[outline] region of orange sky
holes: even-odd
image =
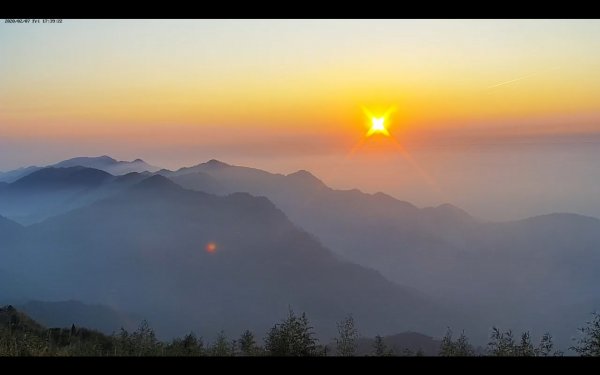
[[[380,114],[392,105],[397,108],[386,124],[394,137],[419,159],[419,149],[453,146],[457,149],[500,142],[541,141],[555,137],[591,136],[600,132],[600,21],[592,20],[115,20],[66,20],[61,24],[0,25],[0,171],[31,164],[43,165],[73,156],[109,154],[120,159],[144,158],[155,164],[171,168],[195,164],[214,157],[236,164],[249,165],[286,173],[302,168],[313,170],[334,186],[386,190],[385,180],[401,179],[389,171],[406,161],[373,139],[348,159],[348,154],[368,130],[362,106]],[[362,164],[370,177],[356,177]],[[346,163],[355,167],[335,168]]]
[[[230,128],[243,137],[320,131],[347,136],[363,124],[361,105],[383,108],[391,104],[399,107],[391,123],[399,129],[428,130],[486,124],[497,120],[517,121],[590,112],[598,120],[600,89],[600,55],[597,36],[600,30],[598,21],[490,20],[387,20],[237,21],[233,20],[163,21],[68,21],[60,25],[1,25],[0,34],[2,45],[0,134],[5,137],[58,136],[81,138],[102,135],[139,137],[140,132],[159,135],[176,142],[188,142],[192,136],[204,136],[208,127]],[[569,129],[591,125],[573,123]]]

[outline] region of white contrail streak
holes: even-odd
[[[504,85],[519,81],[533,76],[548,72],[554,70],[558,69],[558,67],[548,69],[529,74],[525,76],[514,79],[496,84],[487,87],[487,89],[490,89]]]

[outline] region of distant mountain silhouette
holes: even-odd
[[[140,190],[162,190],[166,192],[179,192],[183,190],[183,188],[169,179],[160,175],[152,175],[154,176],[147,177],[140,182],[134,185],[135,189]]]
[[[0,248],[4,246],[9,246],[21,233],[24,229],[24,227],[17,223],[4,217],[0,216]]]
[[[96,169],[104,171],[114,175],[121,175],[133,172],[156,172],[159,168],[148,164],[140,158],[130,162],[124,161],[118,161],[108,156],[104,155],[99,157],[78,157],[62,161],[45,167],[35,166],[26,167],[2,173],[0,171],[0,182],[12,183],[25,176],[44,168],[51,167],[59,168],[78,167],[84,167]]]
[[[325,245],[344,258],[379,271],[386,277],[401,284],[414,287],[458,308],[480,312],[490,325],[494,324],[540,330],[555,321],[561,304],[575,303],[582,299],[589,300],[598,290],[596,286],[600,281],[594,264],[600,264],[600,224],[598,220],[577,215],[558,214],[502,223],[485,223],[474,218],[464,211],[449,204],[421,209],[382,193],[366,194],[356,190],[335,190],[326,186],[309,172],[300,171],[287,176],[223,163],[221,168],[209,168],[207,162],[196,166],[163,174],[176,181],[185,181],[188,188],[217,193],[215,186],[222,186],[221,195],[239,191],[267,197],[286,213],[291,221],[317,236]],[[561,332],[555,332],[565,341],[576,328],[577,320],[562,323]],[[192,178],[186,180],[188,173],[202,173],[210,176],[194,182]],[[205,179],[211,182],[207,189],[204,184]],[[476,339],[487,339],[484,334]]]
[[[38,170],[20,179],[9,185],[9,189],[34,189],[38,190],[72,188],[73,187],[96,187],[106,182],[114,179],[114,176],[106,172],[96,169],[80,167],[59,168],[51,167]]]
[[[101,170],[77,166],[61,168],[50,167],[40,169],[10,184],[0,187],[0,215],[4,215],[22,224],[28,225],[76,208],[85,206],[97,200],[110,196],[139,182],[150,176],[150,172],[137,173],[133,172],[119,176],[114,176]]]
[[[220,194],[229,194],[235,192],[247,192],[257,195],[273,195],[279,192],[284,191],[291,193],[301,192],[307,189],[319,189],[327,188],[323,183],[309,172],[302,170],[287,176],[280,174],[273,174],[256,168],[233,166],[214,159],[192,167],[185,167],[175,171],[162,170],[158,173],[188,188]],[[199,174],[202,177],[191,177]]]
[[[53,165],[55,167],[66,167],[81,166],[91,168],[99,169],[115,175],[120,175],[135,172],[141,173],[146,171],[151,172],[156,172],[159,168],[150,165],[140,159],[129,162],[125,161],[118,161],[106,155],[105,156],[95,157],[79,157],[63,161]]]
[[[117,184],[110,185],[117,179],[106,172],[100,170],[82,167],[56,168],[50,167],[38,170],[0,189],[0,214],[20,223],[27,225],[69,210],[86,205],[96,200],[111,194],[119,187],[123,188],[127,185]]]
[[[24,270],[16,269],[14,267],[16,260],[21,254],[18,254],[17,243],[26,233],[26,228],[4,217],[0,216],[0,287],[0,303],[4,302],[4,299],[8,298],[12,300],[18,299],[22,292],[28,286],[28,282],[21,282],[20,278]]]
[[[182,335],[192,328],[215,334],[222,328],[234,335],[249,327],[262,335],[275,322],[285,316],[290,306],[299,311],[306,311],[317,331],[325,335],[335,336],[336,322],[351,312],[365,333],[413,330],[441,333],[447,323],[465,324],[464,320],[414,290],[391,283],[374,271],[340,260],[309,234],[298,229],[267,199],[240,193],[222,197],[184,189],[158,174],[110,197],[28,227],[14,252],[23,256],[12,261],[14,269],[28,270],[27,277],[38,283],[37,300],[83,299],[112,304],[122,310],[144,313],[162,335]],[[216,242],[217,250],[212,254],[204,251],[208,242]]]
[[[191,173],[178,176],[172,175],[169,178],[181,186],[187,188],[201,191],[213,194],[221,195],[226,190],[222,184],[221,184],[208,174],[203,172],[191,172]],[[164,175],[169,175],[169,171],[158,171],[159,174]],[[201,187],[200,189],[196,189],[197,187]]]
[[[62,161],[53,165],[54,167],[61,168],[79,166],[83,166],[97,169],[98,166],[110,166],[118,163],[117,160],[105,155],[98,157],[78,157]],[[93,164],[95,166],[89,166],[89,164]]]
[[[214,285],[209,276],[222,285],[223,298],[234,286],[243,291],[241,278],[263,282],[268,279],[282,287],[297,288],[294,305],[318,306],[303,300],[311,294],[280,275],[258,276],[269,266],[287,271],[291,258],[279,258],[273,247],[306,255],[286,275],[319,292],[310,298],[328,299],[325,310],[314,310],[322,323],[334,316],[334,303],[345,304],[351,296],[334,288],[326,291],[341,298],[325,297],[318,281],[341,288],[339,280],[330,280],[320,274],[300,274],[299,268],[313,269],[315,261],[309,255],[320,251],[328,259],[351,261],[361,266],[359,274],[373,284],[379,276],[366,277],[364,266],[403,286],[408,295],[428,294],[437,303],[480,316],[481,321],[451,327],[456,331],[478,324],[471,337],[480,343],[487,339],[487,327],[492,325],[536,332],[554,327],[553,335],[566,346],[582,319],[575,309],[585,307],[586,311],[600,308],[597,285],[600,281],[596,265],[600,263],[600,220],[573,214],[554,214],[507,222],[481,222],[457,207],[447,204],[436,207],[420,208],[383,193],[367,194],[360,191],[331,189],[309,172],[303,170],[286,175],[211,161],[175,171],[131,173],[116,177],[81,167],[58,171],[54,168],[39,170],[10,184],[0,184],[0,215],[22,224],[40,223],[25,229],[0,218],[0,252],[16,261],[23,250],[57,252],[63,256],[45,261],[48,253],[41,253],[42,264],[68,260],[70,267],[63,271],[73,280],[86,280],[92,273],[82,271],[117,268],[121,284],[113,284],[108,293],[102,285],[87,281],[86,288],[103,301],[112,302],[112,294],[130,282],[142,296],[138,299],[123,298],[124,307],[154,309],[140,284],[143,279],[167,295],[177,285]],[[86,295],[52,295],[56,291],[85,285],[64,285],[48,290],[47,286],[62,279],[55,267],[40,271],[40,280],[28,279],[30,266],[16,267],[0,262],[0,284],[11,285],[15,293],[38,299],[77,299],[89,301]],[[227,264],[227,274],[237,274],[232,281],[214,273],[226,264],[205,270],[205,263],[195,271],[206,272],[201,276],[186,276],[195,272],[187,268],[197,261],[208,241],[225,242],[239,250],[246,243],[251,254],[260,254],[261,266],[241,255]],[[138,272],[137,265],[148,266],[156,278],[121,276]],[[165,332],[175,331],[182,317],[169,310],[173,321],[164,325]],[[216,300],[208,289],[200,288],[215,306],[235,306],[228,300]],[[158,263],[187,270],[171,279],[171,273],[159,268]],[[285,295],[265,287],[270,298],[285,300]],[[275,321],[287,312],[271,305]],[[368,318],[367,326],[375,333],[385,334]],[[186,260],[168,258],[180,252],[190,255]],[[386,333],[414,328],[392,326]],[[259,290],[258,286],[244,297],[247,301]],[[444,321],[442,329],[430,332],[442,334],[449,322]],[[352,283],[360,295],[370,293]],[[86,257],[98,257],[96,267]],[[191,290],[179,298],[193,298]],[[354,272],[342,266],[344,275]],[[367,303],[388,304],[379,299]],[[263,322],[256,312],[252,319]],[[141,255],[143,247],[152,249]],[[190,309],[199,307],[190,302]]]
[[[4,182],[9,183],[13,182],[24,176],[25,176],[42,168],[43,167],[31,166],[29,167],[25,167],[10,171],[4,172],[0,172],[0,182]]]
[[[130,331],[135,330],[143,318],[136,315],[119,312],[109,307],[101,305],[90,305],[77,301],[62,301],[56,302],[30,301],[15,308],[25,313],[31,318],[47,327],[71,327],[71,325],[82,326],[87,328],[94,329],[107,334],[111,334],[120,330],[120,328],[124,328]]]
[[[215,159],[212,159],[205,163],[204,162],[204,166],[208,168],[215,169],[225,168],[231,166],[228,164]]]
[[[305,170],[299,170],[299,171],[289,174],[286,176],[288,180],[292,181],[297,184],[309,188],[324,188],[326,187],[324,183],[309,172]]]
[[[45,329],[42,325],[35,321],[24,313],[16,309],[11,305],[6,306],[0,306],[0,327],[4,328],[9,326],[18,332],[37,333],[41,333]]]

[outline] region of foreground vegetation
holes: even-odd
[[[135,332],[129,332],[123,329],[111,335],[106,335],[93,330],[73,326],[69,328],[45,328],[11,306],[0,308],[0,356],[323,356],[327,355],[356,356],[359,336],[353,319],[350,315],[338,324],[338,336],[330,347],[319,343],[305,314],[298,316],[291,310],[286,318],[271,328],[264,340],[264,345],[260,345],[252,332],[247,330],[234,340],[229,340],[222,331],[210,346],[193,333],[164,343],[157,339],[153,330],[144,320]],[[537,345],[533,343],[528,332],[522,333],[517,340],[512,331],[503,332],[494,328],[487,347],[483,352],[475,350],[463,332],[456,340],[449,328],[440,345],[439,356],[471,356],[476,355],[503,356],[559,356],[564,354],[555,348],[550,333],[544,334]],[[593,319],[580,329],[582,336],[572,350],[581,356],[600,356],[600,314],[593,313]],[[398,353],[387,347],[381,336],[376,336],[370,356],[423,355],[420,351],[413,352],[405,349]]]

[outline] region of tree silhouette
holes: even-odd
[[[226,356],[233,356],[234,352],[231,344],[227,340],[227,338],[223,330],[218,334],[216,341],[210,348],[210,355],[223,357]]]
[[[582,337],[578,341],[577,345],[570,348],[577,353],[583,356],[600,356],[600,313],[595,312],[591,314],[593,316],[592,320],[587,322],[585,326],[578,329],[582,333]]]
[[[455,351],[454,344],[452,340],[452,334],[453,336],[452,330],[448,327],[446,333],[442,339],[440,346],[439,355],[442,356],[453,356],[455,355]]]
[[[535,348],[531,342],[531,340],[529,332],[524,332],[521,336],[521,340],[519,345],[515,347],[515,355],[520,356],[535,356],[536,354]]]
[[[515,344],[513,334],[511,330],[509,330],[505,333],[502,333],[498,328],[494,327],[492,329],[491,340],[488,344],[488,353],[493,356],[516,356]]]
[[[161,353],[161,345],[156,338],[154,331],[150,326],[147,320],[143,320],[139,326],[137,330],[132,333],[131,338],[133,344],[135,349],[134,351],[136,356],[140,356],[157,355]]]
[[[254,356],[260,353],[260,349],[255,341],[254,335],[251,331],[247,330],[242,333],[239,341],[239,345],[241,352],[242,356]]]
[[[271,328],[265,341],[265,349],[273,356],[305,356],[324,355],[324,350],[317,345],[317,341],[314,337],[313,329],[310,325],[304,312],[299,318],[294,313],[290,307],[288,317],[282,323],[278,324]]]
[[[559,350],[554,350],[554,344],[550,333],[545,333],[541,338],[540,342],[536,348],[532,343],[529,332],[522,333],[520,343],[516,344],[511,330],[504,333],[500,332],[495,326],[493,330],[490,343],[488,343],[488,354],[495,356],[561,356],[564,354]]]
[[[463,330],[459,337],[455,343],[452,339],[453,334],[451,329],[449,327],[446,333],[442,340],[440,347],[439,356],[471,356],[474,354],[474,350]]]
[[[202,338],[197,338],[195,334],[191,332],[182,339],[178,338],[174,339],[166,348],[165,353],[170,356],[200,356],[204,354],[204,346]]]
[[[375,338],[373,346],[373,355],[378,356],[390,356],[394,353],[390,350],[384,342],[382,336],[378,335]]]
[[[472,356],[474,355],[474,351],[473,347],[469,342],[463,330],[460,335],[455,344],[455,355],[458,356]]]
[[[339,335],[336,339],[336,345],[337,355],[342,356],[353,356],[356,354],[358,337],[359,337],[357,329],[355,327],[354,320],[352,315],[348,315],[345,319],[338,323],[338,331]]]
[[[181,338],[175,338],[169,343],[163,343],[157,339],[154,331],[146,320],[142,321],[137,330],[131,333],[124,329],[109,336],[96,331],[72,325],[68,328],[46,328],[11,307],[0,308],[0,356],[199,356],[203,355],[224,356],[244,355],[303,356],[327,355],[327,347],[319,345],[305,314],[297,316],[290,307],[288,317],[272,327],[265,340],[266,345],[264,349],[257,345],[254,334],[248,330],[244,331],[238,341],[228,341],[224,331],[220,331],[214,343],[205,349],[202,337],[198,337],[192,332]],[[555,348],[551,334],[545,332],[537,346],[533,345],[529,332],[521,333],[519,343],[515,342],[512,331],[503,332],[494,326],[486,354],[496,356],[559,356],[563,353]],[[584,327],[579,329],[583,335],[573,350],[583,356],[600,356],[600,314],[594,312],[593,319]],[[352,316],[349,315],[337,324],[339,336],[336,340],[336,355],[356,355],[356,340],[358,336]],[[452,331],[449,327],[441,342],[439,355],[444,356],[474,356],[474,351],[464,332],[454,341]],[[386,345],[382,336],[377,334],[373,343],[373,356],[391,356],[395,353]],[[424,355],[420,348],[415,352],[405,348],[398,354],[407,356]]]
[[[542,337],[538,346],[536,350],[536,356],[561,356],[563,355],[562,351],[558,350],[558,349],[553,351],[554,345],[551,334],[547,331]]]

